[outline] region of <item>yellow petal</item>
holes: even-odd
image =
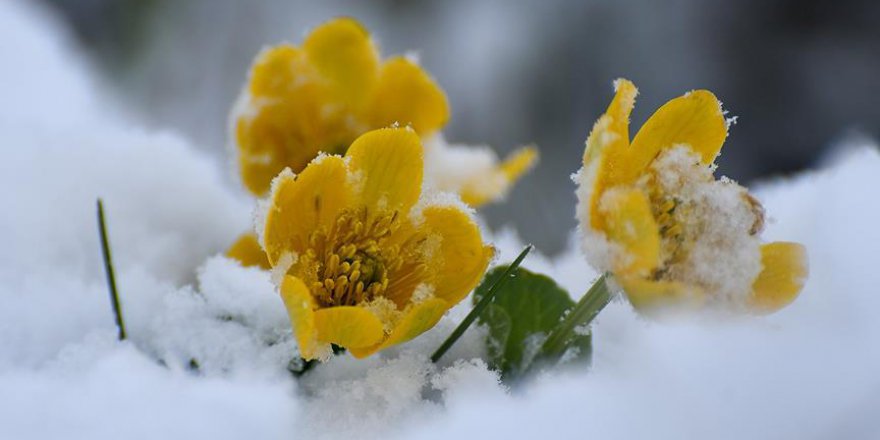
[[[375,84],[378,76],[378,53],[366,29],[353,18],[337,18],[317,27],[306,39],[303,46],[311,63],[317,68],[321,76],[329,80],[337,98],[346,104],[355,105],[361,104]]]
[[[629,119],[632,109],[634,108],[635,100],[638,94],[638,90],[632,82],[621,77],[614,82],[615,96],[607,109],[605,114],[612,118],[611,130],[620,136],[623,141],[627,144],[629,143]]]
[[[461,208],[450,206],[427,207],[423,212],[424,222],[422,229],[427,235],[429,244],[432,240],[439,239],[439,249],[431,250],[428,259],[428,273],[433,274],[434,296],[445,300],[454,305],[466,297],[482,278],[494,253],[494,248],[483,244],[478,225]]]
[[[659,229],[651,211],[650,202],[644,193],[636,189],[616,190],[606,192],[600,203],[600,209],[605,225],[604,231],[611,241],[621,246],[625,254],[615,264],[615,273],[644,277],[650,274],[659,264],[660,246],[660,240]]]
[[[668,102],[655,112],[641,128],[634,139],[622,168],[621,182],[629,183],[635,181],[661,150],[679,144],[687,144],[695,152],[700,155],[704,164],[711,164],[719,153],[727,134],[727,124],[722,111],[721,104],[711,92],[704,90],[696,90]]]
[[[598,158],[597,167],[591,203],[591,226],[597,230],[602,229],[602,221],[597,211],[599,199],[605,189],[620,183],[619,170],[625,160],[624,156],[629,146],[629,119],[638,91],[633,83],[624,79],[619,79],[614,83],[615,89],[615,95],[605,113],[595,124],[587,140],[583,159],[584,167],[592,164]]]
[[[265,252],[262,248],[258,241],[256,234],[252,233],[244,233],[230,246],[225,255],[240,262],[242,266],[247,267],[257,266],[267,270],[271,268]]]
[[[264,242],[269,260],[274,266],[285,252],[303,253],[308,247],[309,234],[322,226],[330,227],[336,220],[338,216],[351,202],[351,191],[347,183],[347,172],[343,159],[337,156],[325,156],[311,163],[302,173],[295,177],[289,173],[279,175],[273,186],[264,232]]]
[[[261,103],[255,107],[255,113],[251,115],[247,109],[237,118],[235,138],[238,149],[240,173],[244,184],[254,195],[263,196],[269,190],[272,179],[287,166],[295,172],[300,172],[322,150],[327,151],[327,146],[342,141],[330,136],[330,129],[335,135],[344,133],[335,119],[320,114],[320,91],[314,88],[303,87],[281,98]]]
[[[243,103],[236,106],[230,117],[234,124],[236,145],[238,149],[240,171],[244,185],[257,196],[264,196],[273,178],[287,166],[297,174],[321,151],[328,153],[343,153],[362,128],[353,122],[349,111],[335,100],[333,87],[328,87],[327,81],[322,81],[303,51],[292,46],[278,46],[265,51],[257,58],[251,72],[248,96],[243,97]]]
[[[761,252],[763,269],[753,284],[753,290],[750,300],[750,307],[754,312],[767,313],[776,311],[789,304],[796,298],[803,287],[808,274],[808,260],[805,247],[801,244],[789,242],[775,242],[762,245]]]
[[[370,102],[366,116],[373,127],[384,127],[396,123],[403,125],[410,125],[421,135],[427,135],[440,129],[449,120],[449,106],[444,92],[428,74],[418,65],[403,57],[392,57],[382,65],[379,80]]]
[[[662,281],[653,281],[636,277],[619,277],[615,280],[620,284],[631,304],[638,310],[642,312],[648,312],[670,308],[699,308],[705,301],[705,294],[697,287],[678,282]]]
[[[280,45],[262,51],[256,58],[251,69],[248,89],[252,97],[264,97],[277,98],[302,85],[304,81],[314,78],[314,70],[309,64],[304,52],[298,48],[288,45]]]
[[[367,208],[391,211],[396,210],[406,213],[417,201],[421,192],[423,172],[423,148],[418,137],[413,131],[403,128],[387,128],[367,132],[354,141],[346,154],[351,160],[350,165],[357,181],[354,186],[360,189],[360,200]]]
[[[531,169],[538,160],[538,151],[533,145],[515,151],[487,175],[483,172],[470,177],[462,186],[459,194],[463,202],[472,207],[478,207],[504,197],[510,188],[520,177]]]
[[[538,159],[538,150],[533,146],[528,146],[515,151],[506,158],[499,168],[509,181],[515,181],[534,166]]]
[[[318,342],[317,344],[315,325],[314,301],[306,285],[298,278],[291,276],[285,276],[280,289],[281,296],[287,309],[292,326],[294,335],[298,343],[301,356],[306,359],[314,359],[317,354]]]
[[[377,316],[365,308],[356,306],[340,306],[320,309],[314,312],[314,319],[318,342],[335,344],[347,348],[359,348],[372,346],[382,341],[384,334],[382,323]]]
[[[475,208],[482,206],[495,200],[502,192],[501,190],[496,190],[486,191],[486,187],[482,185],[483,180],[482,178],[470,179],[462,188],[459,195],[463,203]]]
[[[388,338],[380,344],[364,348],[356,348],[351,350],[353,355],[358,358],[363,358],[388,347],[406,342],[418,336],[431,328],[436,324],[451,305],[447,302],[438,298],[432,298],[421,302],[412,306],[406,310],[398,323],[391,331]]]

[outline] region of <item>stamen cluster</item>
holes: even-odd
[[[356,305],[382,295],[388,287],[389,280],[388,273],[400,268],[402,262],[399,256],[399,247],[384,248],[384,241],[400,227],[397,211],[371,216],[365,208],[361,210],[348,210],[340,214],[331,228],[319,228],[309,234],[309,248],[305,257],[317,263],[316,278],[312,283],[313,292],[316,300],[323,306]]]

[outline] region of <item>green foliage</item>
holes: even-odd
[[[479,318],[479,322],[487,326],[489,331],[486,343],[491,366],[501,372],[504,379],[509,380],[521,377],[537,364],[558,361],[563,355],[572,356],[566,359],[588,359],[591,352],[591,335],[571,331],[564,339],[561,349],[547,350],[543,346],[548,335],[559,327],[564,317],[575,305],[568,293],[547,276],[519,268],[512,274],[510,279],[500,288],[491,304]],[[488,290],[507,270],[507,266],[500,266],[489,272],[474,294],[474,303],[479,302],[486,294]]]

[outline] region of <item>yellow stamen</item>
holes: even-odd
[[[407,260],[416,262],[410,269],[397,274],[398,280],[411,281],[423,278],[427,268],[418,255],[400,256],[401,245],[384,246],[384,242],[400,227],[398,212],[376,213],[363,209],[346,211],[337,218],[330,229],[320,228],[310,234],[309,240],[311,248],[305,257],[315,265],[315,273],[318,278],[312,285],[317,303],[327,306],[356,305],[384,295],[390,283],[388,276],[390,272],[399,272]]]

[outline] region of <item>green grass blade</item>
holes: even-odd
[[[101,241],[103,258],[107,281],[114,313],[116,325],[118,329],[118,340],[125,340],[127,336],[122,314],[116,283],[109,242],[106,229],[106,223],[102,200],[99,198],[97,201],[97,211],[99,231]]]
[[[431,355],[431,360],[434,364],[444,355],[474,322],[493,300],[498,290],[514,273],[528,253],[532,250],[533,246],[529,245],[525,248],[503,274],[491,287],[488,292],[474,307],[437,350]]]

